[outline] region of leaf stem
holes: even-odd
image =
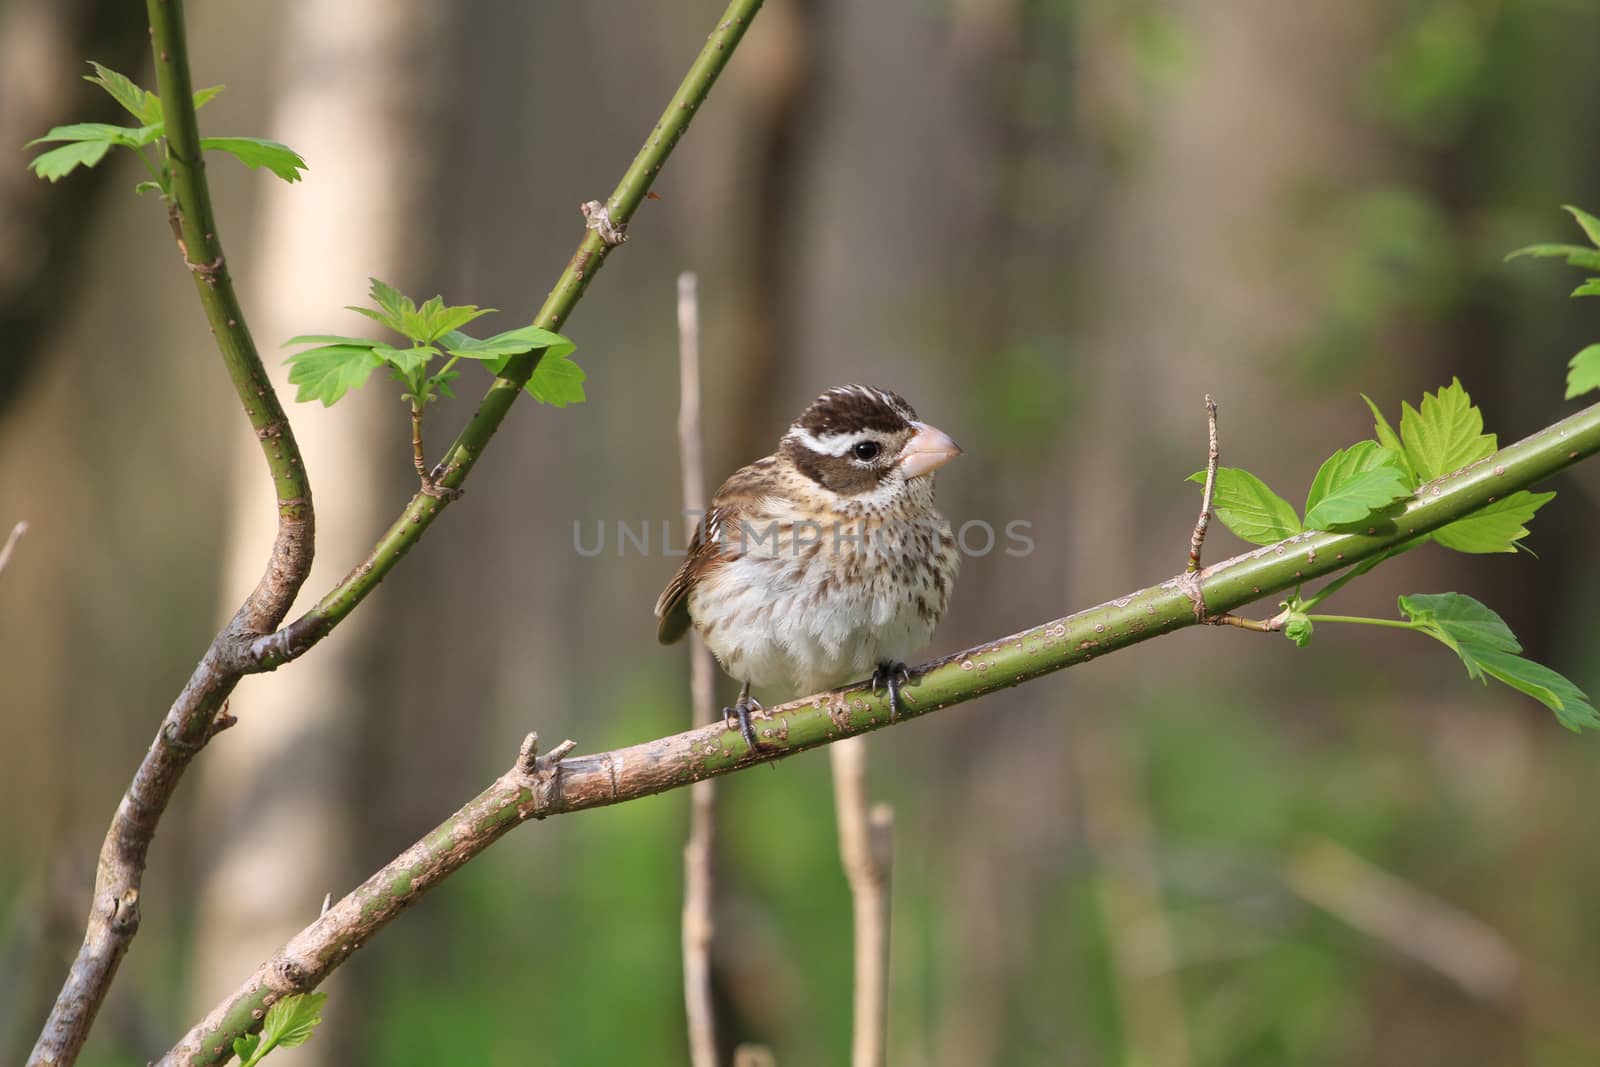
[[[1306,617],[1314,623],[1326,622],[1360,624],[1414,630],[1420,629],[1419,625],[1409,621],[1368,617],[1320,614],[1311,614]]]

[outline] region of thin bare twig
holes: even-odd
[[[1211,395],[1207,394],[1205,399],[1208,421],[1208,450],[1206,474],[1200,511],[1191,538],[1187,573],[1194,574],[1200,570],[1202,549],[1210,518],[1216,476],[1219,459],[1219,450],[1217,420],[1217,406]]]
[[[885,1063],[891,906],[890,883],[892,864],[893,811],[886,803],[869,807],[866,738],[857,736],[835,743],[830,749],[841,859],[850,888],[853,908],[854,954],[852,1067],[880,1067]]]
[[[10,562],[15,547],[20,538],[28,531],[28,522],[19,520],[13,527],[0,550],[0,572],[4,571]]]
[[[717,1036],[712,987],[711,948],[714,930],[714,884],[713,879],[715,782],[707,778],[691,786],[690,831],[684,851],[684,900],[682,914],[682,941],[685,1006],[692,1067],[718,1067]],[[692,538],[697,522],[706,509],[707,494],[704,475],[700,413],[699,318],[696,276],[690,271],[679,274],[677,312],[679,333],[680,399],[678,430],[687,536]],[[714,664],[709,650],[697,634],[691,634],[690,647],[692,726],[715,719]]]

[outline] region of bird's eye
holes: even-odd
[[[854,457],[863,462],[870,461],[878,456],[881,450],[881,446],[878,442],[871,440],[864,440],[854,445],[851,450]]]

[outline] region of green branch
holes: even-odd
[[[163,720],[117,808],[101,848],[94,891],[83,942],[31,1054],[29,1064],[65,1065],[75,1061],[140,922],[140,892],[148,849],[158,823],[190,761],[215,733],[232,722],[221,712],[240,675],[224,666],[247,637],[272,630],[283,620],[312,564],[314,524],[310,489],[295,438],[246,325],[222,251],[205,176],[186,48],[181,0],[148,0],[147,9],[162,105],[170,183],[169,218],[224,363],[256,435],[273,480],[277,503],[277,534],[259,583],[215,638]]]
[[[737,730],[716,724],[593,756],[567,757],[571,741],[539,759],[536,735],[530,735],[513,767],[478,796],[305,928],[192,1029],[160,1062],[165,1067],[225,1062],[233,1039],[253,1028],[265,1007],[285,996],[314,989],[358,948],[431,889],[522,822],[639,799],[891,725],[886,701],[863,683],[839,692],[809,697],[754,714],[761,748],[751,754]],[[1386,530],[1359,534],[1304,533],[1099,605],[963,651],[927,666],[916,682],[902,689],[898,723],[965,702],[1201,622],[1220,622],[1225,613],[1375,557],[1600,451],[1600,404],[1477,462],[1423,485]]]
[[[646,141],[604,205],[589,204],[587,232],[533,322],[542,329],[556,331],[567,320],[613,248],[625,239],[627,226],[741,40],[764,0],[732,0]],[[309,611],[278,632],[257,639],[246,650],[237,668],[249,672],[272,670],[311,649],[373,591],[399,560],[411,549],[450,502],[450,493],[439,496],[418,492],[364,560]],[[503,368],[476,411],[438,465],[437,486],[447,491],[460,488],[532,373],[541,355],[536,352],[515,356]]]

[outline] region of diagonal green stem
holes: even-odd
[[[271,670],[306,652],[343,620],[379,583],[420,538],[449,503],[451,495],[435,496],[418,492],[364,560],[310,610],[283,629],[254,641],[236,666],[247,672]],[[763,0],[732,0],[646,141],[604,206],[613,228],[625,228],[733,54]],[[470,472],[536,367],[541,352],[519,354],[507,363],[439,465],[438,485],[446,490],[458,488]],[[567,320],[613,248],[591,216],[591,226],[535,318],[534,325],[555,331]]]

